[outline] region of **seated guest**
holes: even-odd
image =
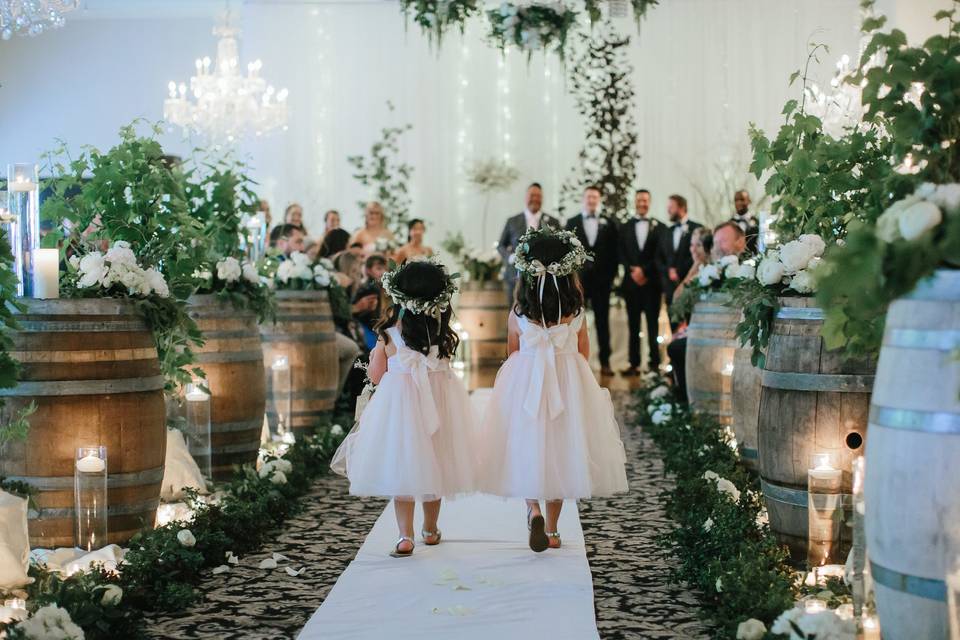
[[[321,243],[313,239],[307,239],[305,243],[304,253],[309,257],[312,263],[318,260],[321,247]]]
[[[346,249],[350,239],[350,234],[345,230],[340,227],[340,214],[335,210],[328,210],[325,215],[325,229],[322,241],[319,255],[322,257],[330,257],[335,255]]]
[[[306,235],[307,231],[303,223],[303,207],[298,203],[294,202],[287,206],[284,216],[284,223],[299,226]]]
[[[691,254],[694,264],[684,281],[677,289],[675,295],[679,295],[683,289],[683,284],[689,284],[703,266],[715,260],[731,255],[741,256],[746,251],[746,237],[742,229],[733,222],[729,221],[717,226],[714,230],[711,243],[709,234],[698,229],[695,233],[699,232],[699,239],[695,242],[691,237]],[[671,361],[676,393],[680,401],[688,402],[685,371],[685,360],[687,341],[686,332],[688,319],[686,318],[666,349]]]
[[[280,253],[282,259],[289,258],[292,253],[297,252],[303,252],[305,247],[305,240],[306,236],[304,231],[301,226],[286,223],[277,227],[271,234],[271,240],[272,244]],[[275,239],[274,232],[276,233]]]
[[[367,258],[364,267],[364,281],[358,288],[353,298],[354,310],[354,317],[360,324],[364,331],[367,348],[371,351],[376,344],[378,336],[374,329],[381,316],[381,307],[382,291],[381,278],[388,268],[387,258],[379,254],[374,254]]]
[[[352,300],[363,278],[363,260],[356,255],[348,251],[344,251],[336,256],[333,261],[336,271],[336,277],[343,288],[347,291],[349,299]]]
[[[372,201],[366,205],[364,216],[364,227],[356,232],[350,241],[351,245],[358,242],[368,256],[379,250],[377,245],[380,240],[392,245],[396,243],[395,237],[386,224],[385,212],[380,202]]]
[[[411,219],[408,224],[408,242],[399,248],[394,255],[394,259],[399,265],[415,257],[430,257],[434,253],[432,249],[424,244],[424,237],[426,228],[423,219]]]
[[[365,251],[362,243],[356,242],[350,243],[348,248],[349,252],[362,260],[365,259]]]

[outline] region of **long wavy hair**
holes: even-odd
[[[440,314],[439,322],[435,315],[415,313],[396,304],[386,306],[383,316],[375,329],[387,345],[391,341],[386,330],[399,324],[402,338],[407,347],[427,355],[432,346],[438,347],[440,358],[451,358],[455,354],[460,342],[459,337],[450,325],[453,314],[450,308]],[[412,298],[429,300],[438,296],[445,290],[449,277],[440,267],[424,261],[413,261],[405,264],[393,279],[393,286]]]
[[[576,273],[557,277],[555,286],[553,276],[546,274],[541,303],[539,288],[539,278],[527,273],[522,273],[515,291],[514,312],[536,322],[544,322],[548,325],[555,324],[558,317],[578,316],[583,310],[584,296],[580,280]],[[530,241],[528,255],[546,265],[561,261],[569,249],[568,245],[558,238],[548,236],[536,237]]]

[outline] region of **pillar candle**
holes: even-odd
[[[55,299],[59,297],[59,250],[54,248],[42,248],[35,251],[36,262],[34,274],[34,297],[40,299]]]

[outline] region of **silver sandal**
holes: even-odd
[[[413,553],[413,547],[415,547],[415,542],[411,537],[401,536],[398,540],[393,551],[389,555],[395,558],[410,557]],[[404,542],[409,542],[412,546],[411,550],[405,552],[399,550],[399,546]]]
[[[432,532],[424,530],[421,530],[421,535],[426,546],[435,546],[439,544],[442,538],[442,532],[438,529]],[[432,538],[436,538],[436,542],[427,542],[427,537]]]
[[[544,534],[548,539],[548,548],[554,548],[558,549],[562,547],[561,537],[559,532],[546,532],[545,530]],[[549,540],[557,540],[557,547],[549,547]]]

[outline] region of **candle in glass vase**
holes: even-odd
[[[878,618],[875,616],[864,616],[862,620],[863,636],[863,640],[881,640],[881,633]]]
[[[78,471],[85,473],[100,473],[105,470],[106,464],[104,460],[98,456],[90,453],[77,460],[76,465]]]
[[[89,551],[103,547],[107,542],[108,522],[108,497],[107,448],[103,446],[79,447],[76,452],[74,478],[75,546]]]
[[[59,250],[54,248],[43,248],[36,250],[36,261],[34,275],[34,297],[40,299],[55,299],[59,297]]]
[[[188,449],[205,478],[212,479],[211,416],[210,394],[198,383],[191,383],[186,385],[185,392],[187,427],[186,432]]]
[[[808,469],[809,478],[825,483],[839,483],[842,478],[842,471],[833,467],[831,463],[831,455],[828,453],[817,453],[812,456],[812,468]]]

